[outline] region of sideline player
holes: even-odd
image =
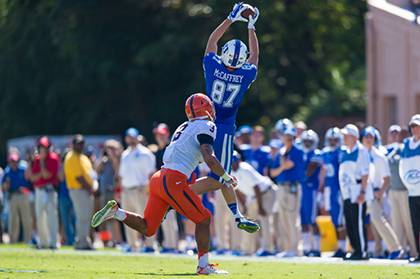
[[[339,158],[342,136],[339,127],[333,127],[328,129],[325,135],[325,146],[322,151],[323,163],[321,184],[323,185],[326,209],[329,213],[332,219],[332,221],[335,227],[336,234],[338,241],[338,248],[334,253],[333,257],[341,258],[345,256],[346,246],[346,233],[343,221],[343,204],[340,190],[338,172],[339,174]]]
[[[255,29],[255,24],[259,15],[258,9],[246,4],[240,3],[235,4],[229,16],[213,31],[208,40],[203,61],[203,65],[206,84],[206,94],[211,98],[214,103],[216,111],[216,120],[217,132],[214,146],[216,157],[219,159],[227,173],[231,173],[232,158],[234,147],[233,143],[236,127],[235,125],[237,112],[245,93],[256,78],[259,52],[258,41]],[[248,35],[250,48],[249,57],[247,47],[244,43],[237,39],[229,41],[223,46],[221,56],[217,55],[218,48],[217,44],[232,23],[238,21],[248,21]],[[238,208],[235,193],[232,188],[224,187],[222,192],[228,206],[234,216],[238,228],[251,232],[258,231],[260,228],[258,224],[244,217],[240,212]],[[247,19],[243,18],[241,14],[245,9],[252,9],[255,13]],[[208,175],[223,183],[223,178],[213,172]]]
[[[205,94],[197,93],[189,97],[186,102],[185,109],[188,120],[178,127],[173,136],[171,142],[165,150],[162,169],[153,175],[150,182],[150,195],[143,217],[135,213],[118,208],[116,201],[110,201],[92,217],[91,227],[96,227],[105,221],[113,218],[118,220],[148,237],[155,234],[170,206],[196,224],[195,234],[198,250],[198,261],[197,274],[226,274],[227,272],[217,269],[216,265],[208,263],[208,253],[210,241],[210,224],[211,214],[203,205],[198,194],[202,194],[202,186],[212,180],[213,190],[228,187],[236,187],[237,183],[236,178],[228,174],[214,155],[212,146],[216,135],[216,127],[214,123],[215,111],[211,100]],[[188,184],[187,179],[198,165],[203,160],[212,171],[224,179],[224,184],[218,182],[211,178],[205,177],[198,180],[192,185]]]
[[[303,251],[306,256],[315,257],[320,257],[320,240],[318,228],[316,224],[317,209],[317,195],[319,187],[319,178],[322,165],[322,160],[321,151],[317,148],[319,140],[319,138],[316,132],[312,130],[306,130],[301,135],[301,140],[305,169],[305,175],[302,184],[301,206],[300,210],[302,230],[303,247]]]

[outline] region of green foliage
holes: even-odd
[[[71,0],[0,0],[0,118],[2,125],[0,136],[3,143],[7,138],[29,134],[96,133],[118,133],[130,125],[138,126],[148,136],[154,121],[166,121],[173,127],[184,119],[183,102],[190,93],[205,90],[201,62],[208,35],[226,16],[233,5],[233,1],[161,0]],[[360,115],[364,109],[364,24],[365,2],[347,0],[279,1],[251,1],[251,4],[258,4],[261,12],[260,19],[257,24],[261,53],[258,78],[240,111],[239,122],[268,124],[283,116],[309,118],[321,115]],[[246,24],[236,23],[222,41],[237,36],[246,42]]]

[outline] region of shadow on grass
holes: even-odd
[[[149,272],[137,272],[133,274],[137,275],[154,276],[164,276],[162,277],[171,276],[195,276],[198,274],[194,273],[167,273]]]

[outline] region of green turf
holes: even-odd
[[[18,250],[9,248],[5,249],[0,246],[0,278],[70,278],[74,279],[95,278],[197,278],[194,274],[196,261],[192,258],[141,256],[118,256],[106,255],[106,251],[96,255],[86,255],[75,254],[68,251],[56,252],[25,249]],[[243,260],[227,260],[219,262],[221,268],[228,270],[231,274],[224,278],[245,278],[260,279],[285,278],[290,279],[317,278],[321,279],[330,278],[334,279],[341,278],[349,279],[388,278],[420,278],[420,267],[402,266],[389,266],[326,264],[301,264],[267,261],[267,262]]]

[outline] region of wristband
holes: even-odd
[[[225,172],[221,177],[226,181],[232,180],[231,179],[231,178],[229,174]]]

